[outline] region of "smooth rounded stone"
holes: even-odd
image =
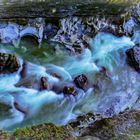
[[[77,75],[79,76],[75,77],[74,82],[78,88],[85,89],[88,83],[88,81],[87,77],[83,74],[81,75]]]
[[[66,95],[71,95],[76,96],[77,94],[77,92],[74,86],[65,86],[63,89],[63,93]]]
[[[140,72],[140,46],[136,45],[138,46],[133,47],[135,48],[130,49],[126,52],[127,56],[127,60],[129,65],[135,68],[136,71]]]
[[[18,70],[20,67],[20,63],[18,59],[14,54],[0,53],[0,74],[6,74],[13,73],[17,71],[18,71]]]

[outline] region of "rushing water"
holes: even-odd
[[[35,27],[30,24],[27,26],[20,26],[14,23],[5,23],[0,25],[1,42],[0,48],[1,52],[12,53],[17,54],[21,67],[17,72],[10,74],[1,74],[0,77],[0,128],[9,130],[20,127],[47,122],[51,122],[59,125],[66,124],[81,115],[91,112],[95,114],[100,114],[104,117],[109,117],[119,113],[133,106],[139,97],[140,91],[139,93],[140,81],[139,74],[127,65],[125,53],[127,49],[131,48],[137,43],[139,43],[139,31],[135,26],[135,31],[133,37],[124,36],[120,37],[106,32],[100,32],[99,30],[101,23],[99,19],[98,22],[100,22],[96,25],[98,32],[94,37],[87,37],[86,40],[90,47],[84,49],[80,54],[74,54],[76,53],[69,54],[65,48],[72,50],[71,45],[78,40],[80,45],[83,46],[81,36],[84,31],[84,24],[79,26],[82,22],[77,18],[73,18],[77,20],[75,25],[71,24],[71,19],[65,19],[61,20],[61,29],[59,29],[56,35],[51,40],[56,42],[46,43],[42,43],[44,24],[43,19],[37,19],[37,27]],[[81,74],[85,74],[88,80],[86,89],[79,88],[73,83],[74,78]],[[47,77],[49,88],[46,90],[41,90],[38,88],[40,77]],[[33,44],[22,44],[22,38],[28,35],[34,36],[37,40],[37,43]],[[64,95],[63,90],[64,86],[74,86],[77,94],[75,95]],[[124,28],[127,32],[131,31],[134,26],[133,21],[129,20]],[[23,66],[24,60],[29,61],[27,64],[26,75],[21,78],[21,73]],[[65,36],[69,34],[68,39],[61,35],[62,29]],[[64,25],[69,23],[70,30]],[[110,24],[104,22],[103,26],[107,26]],[[32,83],[31,87],[24,86]],[[76,34],[72,34],[74,29],[75,29]],[[128,28],[131,23],[132,29]],[[55,48],[56,53],[52,52]],[[53,75],[57,73],[57,76]]]

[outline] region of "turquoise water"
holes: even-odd
[[[0,23],[0,34],[1,40],[0,49],[1,53],[15,54],[21,67],[16,72],[12,73],[0,74],[0,129],[11,130],[21,127],[30,126],[34,124],[38,124],[51,122],[57,125],[63,125],[75,120],[78,116],[86,114],[90,112],[94,114],[99,114],[104,118],[111,117],[134,107],[140,95],[139,89],[140,85],[140,81],[139,74],[127,64],[125,52],[139,43],[139,25],[132,20],[124,21],[119,26],[110,22],[109,18],[90,17],[84,20],[80,17],[67,17],[59,20],[59,29],[48,23],[46,24],[44,18],[31,19],[27,25],[19,25],[16,23],[11,22]],[[83,74],[86,78],[86,88],[81,87],[76,85],[74,81],[76,77]],[[69,90],[65,88],[69,86]],[[68,92],[73,92],[70,94],[66,93]],[[127,35],[131,33],[131,36]]]

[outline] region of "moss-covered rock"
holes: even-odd
[[[16,140],[17,139],[26,139],[41,140],[45,140],[43,139],[48,140],[74,140],[75,138],[72,133],[72,129],[69,125],[67,126],[61,126],[61,127],[53,125],[54,124],[42,124],[44,125],[33,126],[29,128],[26,128],[18,129],[12,134],[12,138]]]
[[[126,140],[124,139],[129,140],[134,139],[132,140],[139,139],[140,137],[140,112],[138,111],[131,111],[119,115],[112,118],[108,118],[97,121],[91,125],[86,128],[83,129],[82,136],[84,136],[88,135],[98,137],[103,140]]]
[[[22,128],[18,129],[11,133],[7,133],[2,131],[0,131],[0,140],[29,140],[77,140],[126,140],[136,140],[140,139],[140,111],[136,111],[135,110],[127,112],[126,112],[112,118],[107,118],[96,121],[88,126],[87,125],[82,127],[82,129],[78,135],[76,128],[75,130],[76,125],[74,122],[74,126],[72,123],[68,125],[62,126],[56,126],[52,124],[45,124],[29,127],[31,128]],[[90,114],[89,117],[93,117]],[[77,127],[79,127],[79,124],[77,124]],[[85,118],[83,116],[82,120]],[[87,119],[86,115],[85,119]]]

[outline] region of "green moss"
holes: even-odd
[[[139,135],[140,137],[140,131],[138,130],[133,130],[134,135]]]
[[[18,129],[13,133],[13,137],[16,138],[27,138],[40,139],[38,140],[44,139],[48,139],[61,140],[65,140],[65,139],[69,140],[74,139],[71,133],[70,127],[68,126],[61,126],[61,127],[53,125],[54,124],[42,124],[44,125],[33,126],[30,128],[26,128]]]

